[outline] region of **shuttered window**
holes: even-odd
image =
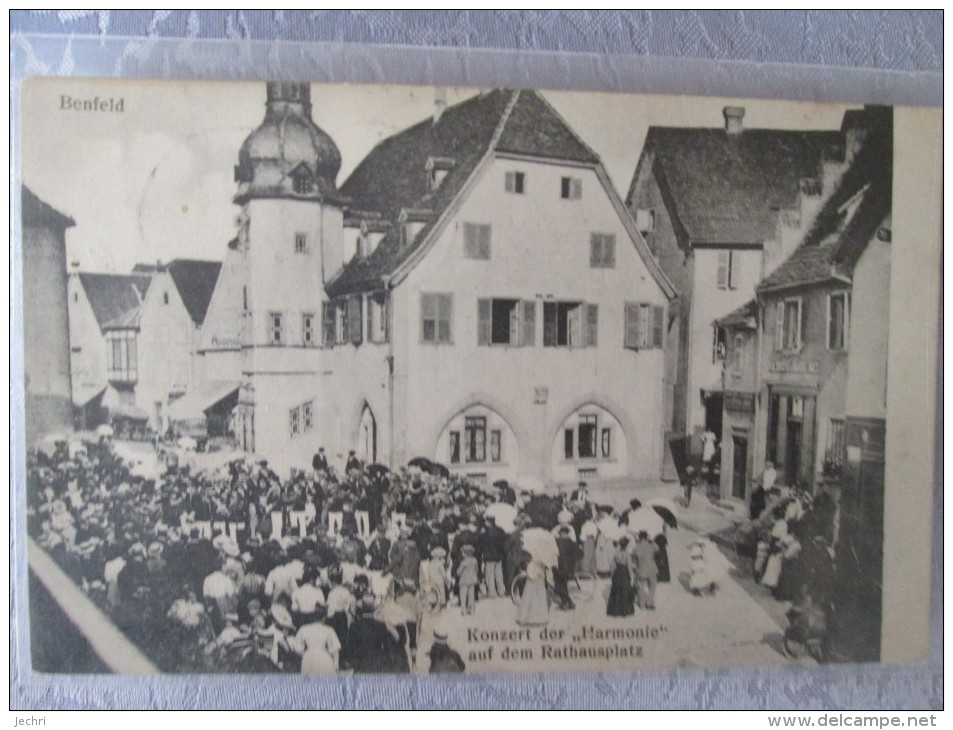
[[[335,305],[331,302],[324,302],[322,309],[323,344],[327,347],[333,346],[336,340],[336,333],[335,329],[336,319]]]
[[[464,223],[464,254],[467,258],[488,260],[490,258],[491,226],[486,224]]]
[[[426,293],[421,295],[421,341],[427,343],[452,343],[452,294],[432,294]]]
[[[535,301],[522,301],[522,324],[521,341],[522,345],[531,347],[535,345],[535,329],[536,307]]]
[[[596,347],[598,344],[598,304],[588,304],[586,307],[586,345],[590,347]]]
[[[635,349],[664,348],[664,307],[647,303],[633,302],[626,302],[624,314],[624,348]]]
[[[361,344],[363,337],[363,302],[362,298],[359,296],[347,300],[348,313],[347,317],[348,329],[348,339],[351,344],[357,345]]]
[[[614,268],[615,264],[615,236],[611,234],[604,234],[592,233],[590,243],[590,266],[594,268]]]

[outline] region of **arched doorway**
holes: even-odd
[[[567,484],[579,479],[594,480],[619,478],[627,475],[629,437],[616,416],[603,406],[590,402],[573,409],[560,423],[551,446],[551,463],[554,480],[558,483]]]
[[[367,463],[375,463],[377,460],[377,426],[375,417],[372,410],[369,405],[365,402],[362,409],[358,430],[358,442],[356,451],[359,459]]]

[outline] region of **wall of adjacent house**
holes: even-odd
[[[574,167],[497,158],[491,162],[457,211],[449,211],[447,224],[429,252],[398,287],[394,310],[397,421],[395,444],[399,459],[423,455],[448,464],[445,436],[449,424],[471,413],[490,411],[508,426],[503,437],[517,439],[516,448],[504,449],[505,467],[465,462],[452,468],[463,473],[484,473],[492,480],[500,468],[525,483],[571,482],[578,478],[580,469],[596,469],[591,478],[658,477],[662,451],[664,352],[660,347],[635,350],[624,348],[624,317],[626,301],[666,306],[666,297],[641,258],[594,171]],[[533,346],[478,345],[478,299],[495,297],[535,302],[535,335]],[[543,347],[543,303],[559,300],[598,304],[598,345],[593,347]],[[611,429],[608,457],[565,459],[562,445],[567,422],[577,425],[580,415],[596,415],[599,426]],[[422,293],[450,293],[453,301],[452,344],[423,343],[420,297]],[[471,259],[464,256],[464,222],[491,225],[490,259]],[[590,239],[593,232],[616,236],[614,268],[590,267]],[[582,194],[579,200],[560,199],[560,181],[565,175],[581,179]],[[505,192],[506,172],[523,172],[526,177],[524,194]]]
[[[74,274],[68,278],[69,339],[73,403],[77,405],[83,404],[107,386],[107,357],[106,342],[80,280],[79,276]]]
[[[713,358],[714,330],[714,321],[735,310],[753,297],[755,288],[761,279],[762,251],[758,248],[741,249],[700,248],[696,247],[693,253],[694,264],[693,305],[690,312],[689,359],[686,397],[688,406],[688,432],[705,427],[705,410],[701,395],[701,389],[720,389],[722,362]],[[719,258],[720,252],[729,250],[735,263],[736,279],[732,282],[727,282],[723,288],[718,286]]]
[[[890,243],[880,240],[875,236],[869,243],[854,269],[851,299],[850,352],[846,410],[850,416],[886,419],[886,402],[889,308],[890,268]],[[884,224],[889,227],[889,220]]]
[[[644,232],[644,237],[649,248],[678,293],[677,311],[680,315],[673,320],[666,341],[666,350],[664,420],[665,426],[677,434],[685,431],[687,408],[685,383],[687,379],[687,359],[684,355],[687,350],[688,321],[687,317],[691,310],[694,263],[691,259],[686,260],[687,241],[680,241],[675,225],[652,169],[652,156],[643,159],[640,176],[633,187],[628,206],[634,219],[640,210],[652,212],[653,226]]]
[[[139,331],[137,338],[138,380],[136,387],[136,405],[149,414],[149,426],[156,431],[164,431],[168,424],[168,413],[170,398],[187,392],[193,384],[193,351],[196,335],[196,329],[170,273],[163,271],[154,276],[140,308]]]
[[[241,380],[241,349],[246,321],[243,297],[243,290],[247,282],[244,253],[227,247],[219,275],[202,326],[198,331],[194,375],[195,382],[206,381]]]
[[[813,486],[822,465],[832,418],[844,419],[846,405],[848,349],[833,350],[828,347],[828,298],[830,294],[849,291],[848,284],[838,284],[822,286],[807,286],[762,296],[759,300],[763,305],[765,325],[761,339],[761,404],[758,428],[758,451],[755,468],[759,474],[767,460],[766,451],[771,392],[794,393],[814,398],[814,413],[809,416],[813,432],[809,450],[802,448],[802,456],[810,454],[810,470],[802,463],[802,480]],[[802,308],[802,346],[795,350],[776,350],[775,345],[775,331],[778,301],[800,299]]]
[[[65,230],[44,226],[23,226],[23,305],[26,432],[27,444],[33,443],[44,434],[71,428],[71,384],[65,240]]]

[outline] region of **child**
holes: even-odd
[[[476,588],[479,582],[478,565],[475,555],[475,550],[472,545],[466,544],[462,546],[462,557],[460,563],[457,567],[456,572],[463,611],[464,615],[471,615],[475,612]]]
[[[715,572],[708,563],[709,553],[712,544],[706,540],[702,542],[694,542],[690,547],[690,570],[689,587],[692,593],[697,596],[706,593],[714,594],[718,588],[718,584]]]

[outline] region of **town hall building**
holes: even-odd
[[[647,247],[597,156],[538,92],[493,89],[448,107],[438,99],[433,116],[379,143],[338,188],[340,154],[333,140],[314,123],[308,84],[268,83],[265,119],[243,144],[235,171],[240,228],[227,250],[202,330],[197,370],[209,381],[241,381],[233,428],[243,447],[266,456],[275,468],[307,467],[320,444],[340,460],[353,448],[361,459],[395,467],[424,456],[476,481],[508,478],[526,486],[658,476],[663,456],[663,389],[668,310],[676,291]]]

